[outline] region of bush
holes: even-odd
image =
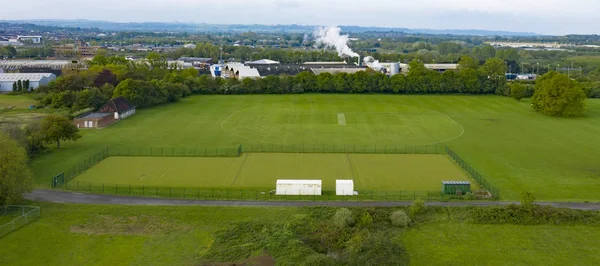
[[[519,101],[526,96],[526,86],[522,84],[518,83],[514,83],[510,84],[510,93],[511,97],[518,101]]]
[[[406,227],[408,226],[410,222],[410,219],[404,210],[399,210],[391,213],[390,218],[392,225],[399,227]]]
[[[332,258],[324,254],[313,254],[315,255],[311,255],[307,256],[303,263],[299,264],[301,265],[310,266],[332,266],[336,265],[336,261]]]
[[[418,198],[420,199],[416,199],[413,203],[409,208],[409,213],[412,218],[413,216],[413,218],[422,213],[425,211],[425,203],[422,199]]]
[[[354,221],[352,217],[352,213],[349,209],[345,208],[344,208],[337,210],[335,215],[334,216],[334,224],[338,227],[343,227],[350,226]]]
[[[361,217],[358,223],[358,226],[362,228],[368,227],[372,225],[373,223],[373,219],[371,215],[367,212],[365,212]]]

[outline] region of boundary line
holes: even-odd
[[[248,154],[243,154],[244,158],[242,162],[234,179],[230,185],[231,186],[233,186],[237,180],[242,171],[244,167],[248,157],[249,157]]]

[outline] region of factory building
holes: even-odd
[[[25,42],[29,41],[34,44],[40,44],[42,41],[42,36],[17,36],[17,40],[20,42]]]
[[[0,73],[52,73],[59,77],[63,69],[85,69],[86,65],[80,61],[62,60],[0,60]]]
[[[27,80],[29,83],[27,90],[34,90],[43,85],[47,85],[51,81],[56,79],[56,75],[49,73],[0,73],[0,93],[5,93],[12,92],[15,84],[18,84],[19,81],[21,81],[23,85]]]

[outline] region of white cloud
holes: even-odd
[[[55,0],[51,1],[29,0],[3,2],[0,14],[0,19],[27,19],[40,18],[63,19],[84,19],[122,21],[176,21],[217,23],[272,24],[339,25],[361,25],[418,28],[446,29],[447,28],[528,31],[550,34],[583,33],[600,33],[600,23],[595,20],[595,12],[600,9],[600,1],[594,0],[447,0],[380,0],[376,1],[354,0],[161,0]]]

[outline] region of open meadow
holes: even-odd
[[[501,190],[502,199],[517,200],[522,191],[531,191],[539,200],[556,201],[600,201],[600,170],[597,158],[600,153],[600,100],[587,100],[588,111],[584,117],[572,118],[554,118],[535,113],[530,107],[530,102],[495,96],[342,95],[324,94],[300,95],[192,96],[174,104],[139,110],[137,114],[108,128],[97,130],[82,130],[83,138],[77,142],[64,144],[62,148],[36,157],[30,163],[38,186],[49,187],[52,176],[73,166],[106,147],[126,147],[229,148],[240,144],[331,145],[419,145],[445,143]],[[265,168],[274,168],[276,164],[270,163]],[[371,181],[375,187],[381,181]],[[432,167],[424,164],[423,169]]]

